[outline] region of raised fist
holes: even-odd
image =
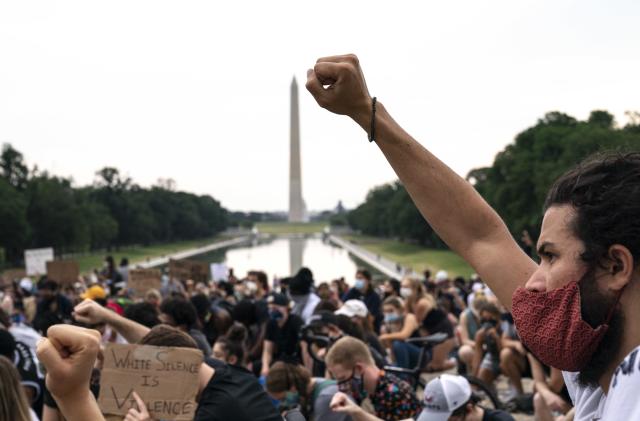
[[[363,126],[370,119],[371,109],[371,100],[358,59],[354,54],[328,57],[318,59],[313,69],[308,69],[306,87],[320,106],[332,112],[349,116]]]
[[[50,327],[47,332],[47,338],[43,338],[37,345],[37,356],[47,369],[46,385],[53,396],[59,399],[82,396],[89,392],[89,384],[93,367],[100,348],[101,335],[98,331],[69,325],[59,324]]]
[[[114,313],[91,299],[86,299],[76,306],[73,313],[75,319],[82,323],[93,325],[103,323],[107,323],[109,318]]]
[[[330,403],[330,407],[333,411],[338,412],[344,412],[353,415],[363,410],[356,404],[345,394],[341,392],[337,392],[333,397]]]

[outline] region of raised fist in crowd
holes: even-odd
[[[37,356],[46,368],[46,387],[56,399],[78,398],[91,393],[89,387],[92,370],[99,352],[101,335],[98,331],[69,325],[59,324],[50,327],[47,332],[47,338],[43,338],[37,345]]]
[[[85,299],[84,301],[77,305],[74,309],[73,315],[76,320],[84,324],[93,325],[108,322],[109,316],[113,315],[112,311],[89,299]]]
[[[333,56],[318,59],[313,69],[308,69],[306,87],[320,106],[332,112],[349,116],[362,125],[367,123],[370,119],[372,100],[367,88],[365,79],[359,64],[358,58],[352,54],[347,55]]]

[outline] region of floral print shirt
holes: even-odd
[[[370,398],[374,408],[376,416],[386,421],[391,420],[400,420],[417,417],[421,410],[421,402],[416,398],[416,393],[409,383],[393,375],[381,370],[379,379],[374,394]]]

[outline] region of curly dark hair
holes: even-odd
[[[162,302],[160,308],[160,312],[171,316],[177,326],[185,326],[187,330],[188,330],[195,326],[197,321],[197,314],[195,306],[189,301],[183,298],[176,298],[170,298]]]
[[[640,153],[636,152],[627,153],[615,152],[594,154],[560,177],[550,189],[544,205],[544,211],[554,205],[571,205],[577,212],[572,224],[572,228],[577,237],[584,243],[585,249],[580,258],[592,267],[602,262],[606,255],[610,246],[618,243],[629,249],[637,265],[640,261],[640,186]]]

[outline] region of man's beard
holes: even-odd
[[[583,320],[588,323],[591,327],[595,328],[607,322],[608,315],[613,311],[607,331],[589,361],[579,373],[578,380],[583,385],[598,387],[600,379],[608,369],[612,361],[616,356],[622,342],[623,334],[624,315],[620,309],[612,307],[617,305],[617,297],[604,294],[599,290],[593,270],[589,270],[582,278],[579,283],[581,302],[581,311]]]

